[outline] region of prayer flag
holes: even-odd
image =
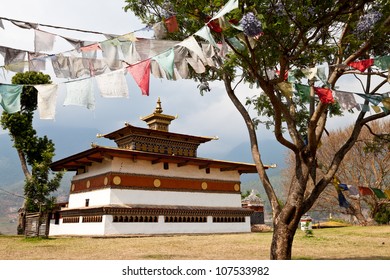
[[[199,57],[202,61],[204,61],[206,60],[204,56],[204,54],[200,46],[196,40],[192,35],[176,45],[181,46],[182,46],[189,50],[194,54]]]
[[[38,92],[37,99],[37,105],[40,117],[40,119],[54,119],[55,117],[56,102],[57,98],[57,93],[58,85],[56,84],[46,84],[44,85],[36,85],[34,86]]]
[[[67,93],[63,105],[66,106],[70,105],[83,106],[89,109],[95,109],[95,98],[93,92],[93,86],[92,79],[88,78],[90,79],[85,79],[66,83],[66,87]]]
[[[310,68],[302,69],[302,73],[304,74],[306,78],[310,80],[316,77],[317,73],[317,67],[312,67],[314,68]]]
[[[356,61],[348,63],[348,65],[354,68],[359,70],[359,71],[363,72],[368,68],[373,65],[374,65],[374,59],[366,59],[364,60]]]
[[[386,97],[388,98],[384,98],[382,101],[382,103],[387,110],[390,110],[390,97]]]
[[[334,93],[335,93],[335,97],[342,109],[346,110],[350,110],[357,107],[358,105],[354,96],[353,93],[349,92],[335,90]]]
[[[341,191],[338,191],[338,195],[339,205],[340,207],[349,208],[350,205]]]
[[[46,70],[46,56],[42,54],[36,53],[28,53],[29,70],[39,72],[43,70]]]
[[[310,94],[310,86],[299,84],[294,84],[295,86],[296,92],[297,90],[297,95],[301,98],[302,102],[309,102]]]
[[[390,56],[382,56],[384,57],[379,57],[374,59],[374,65],[381,69],[382,70],[386,70],[390,69]]]
[[[326,70],[325,66],[321,67],[317,67],[317,75],[316,75],[319,79],[321,81],[325,84],[327,84],[327,77],[325,71]]]
[[[36,53],[37,52],[52,51],[55,39],[55,35],[51,33],[35,29],[34,31],[35,33],[34,48]]]
[[[238,0],[230,0],[229,2],[225,4],[221,10],[210,20],[213,20],[219,18],[223,16],[234,9],[238,8]]]
[[[108,40],[100,43],[100,47],[102,50],[102,54],[108,65],[111,70],[117,70],[122,67],[122,64],[120,60],[119,62],[119,51],[118,47],[117,42],[120,42],[117,40]]]
[[[381,102],[382,102],[383,98],[382,96],[374,95],[363,94],[355,93],[359,96],[363,98],[376,106]]]
[[[16,85],[0,84],[0,104],[5,111],[10,114],[15,113],[21,110],[21,94],[23,89],[23,85]]]
[[[375,188],[371,188],[372,192],[373,191],[377,198],[382,199],[382,198],[386,198],[386,196],[381,189]]]
[[[348,186],[345,184],[340,184],[342,183],[338,184],[339,187],[344,190],[348,190]]]
[[[350,197],[357,199],[359,197],[359,193],[358,189],[354,186],[350,185],[347,185],[350,195]]]
[[[293,92],[293,84],[288,82],[280,82],[282,83],[278,83],[277,86],[284,96],[289,97],[287,98],[292,98]]]
[[[166,37],[166,34],[167,32],[165,24],[162,22],[158,22],[154,24],[152,28],[153,28],[154,34],[156,39],[160,40]]]
[[[363,196],[369,195],[373,195],[373,191],[370,188],[366,187],[360,186],[358,187],[360,195]]]
[[[208,26],[205,26],[202,28],[194,34],[201,37],[212,44],[214,46],[218,48],[218,46],[215,41],[211,34],[210,29]]]
[[[152,58],[154,60],[159,64],[164,71],[167,77],[167,79],[173,79],[174,65],[174,52],[172,47],[171,49]]]
[[[168,32],[171,33],[177,32],[179,29],[177,20],[175,15],[174,15],[166,19],[165,20],[165,25]]]
[[[149,96],[149,91],[150,71],[150,66],[151,60],[149,59],[136,64],[127,67],[127,71],[131,74],[137,84],[140,88],[143,96],[144,95]]]
[[[111,98],[122,97],[128,97],[129,95],[127,83],[125,77],[126,71],[125,68],[118,70],[104,74],[96,76],[95,77],[101,97]]]
[[[331,90],[327,88],[317,88],[315,87],[314,89],[316,94],[318,95],[321,102],[325,104],[329,104],[334,102],[334,99],[332,94],[332,90]]]

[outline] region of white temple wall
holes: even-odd
[[[240,181],[240,174],[236,171],[223,171],[221,172],[219,168],[210,168],[210,173],[206,173],[205,169],[201,169],[197,166],[189,165],[179,167],[175,164],[171,163],[168,170],[164,170],[162,162],[153,164],[149,161],[143,160],[136,160],[135,162],[131,159],[115,158],[112,160],[105,160],[101,163],[94,163],[90,166],[86,167],[88,172],[79,174],[74,176],[72,180],[78,180],[87,178],[110,172],[127,173],[131,174],[150,175],[197,179],[213,180],[232,181]]]
[[[68,208],[76,208],[85,207],[86,199],[88,199],[89,206],[93,206],[104,205],[110,204],[110,200],[111,190],[109,189],[100,189],[102,190],[97,190],[86,192],[71,194],[69,195]]]
[[[68,208],[76,208],[85,207],[86,200],[87,198],[90,206],[95,206],[113,204],[136,204],[159,205],[195,206],[214,207],[241,207],[241,194],[215,193],[184,192],[162,191],[134,190],[112,189],[103,189],[86,192],[70,194]]]
[[[60,219],[60,222],[57,226],[52,219],[50,222],[49,236],[58,235],[105,235],[105,221],[109,216],[102,216],[102,222],[98,223],[82,223],[82,219],[80,216],[80,221],[77,223],[63,223],[63,219]]]
[[[194,206],[217,207],[241,207],[241,194],[217,193],[184,192],[162,191],[132,190],[111,189],[111,204],[138,204],[159,205]]]

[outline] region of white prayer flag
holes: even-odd
[[[43,85],[36,85],[34,86],[38,92],[37,99],[38,109],[40,117],[40,119],[54,119],[55,117],[56,107],[57,95],[58,85],[56,84],[47,84]]]

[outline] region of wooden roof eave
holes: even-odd
[[[138,127],[127,124],[126,126],[115,131],[105,134],[98,136],[103,137],[114,141],[123,137],[134,134],[135,135],[158,136],[162,138],[182,140],[190,141],[199,144],[208,142],[217,138],[215,137],[196,136],[183,134],[156,130],[145,128]]]

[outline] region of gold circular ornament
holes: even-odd
[[[74,191],[75,189],[75,184],[72,184],[71,186],[71,190]]]
[[[208,188],[208,184],[206,182],[202,182],[201,187],[204,191],[205,190]]]
[[[86,188],[89,188],[90,186],[90,181],[88,180],[86,184]]]
[[[234,187],[234,188],[235,191],[239,191],[240,189],[240,185],[239,184],[235,184]]]
[[[153,183],[156,188],[160,187],[161,185],[161,181],[159,179],[155,179]]]
[[[106,186],[108,183],[108,177],[105,177],[104,180],[104,185]]]
[[[121,178],[119,176],[115,176],[113,179],[113,183],[116,185],[119,185],[121,182]]]

